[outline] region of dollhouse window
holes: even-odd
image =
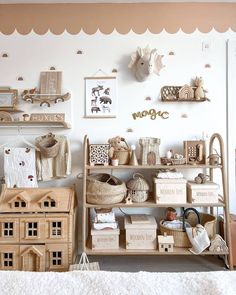
[[[56,207],[56,202],[53,200],[45,200],[43,203],[43,205],[45,208]]]
[[[51,225],[53,226],[51,226],[52,230],[52,236],[61,236],[62,234],[62,222],[60,221],[53,221]]]
[[[3,256],[3,261],[4,267],[13,267],[13,253],[4,253]]]
[[[4,222],[3,231],[3,236],[6,237],[12,237],[13,235],[13,222]]]
[[[38,235],[38,223],[36,222],[28,222],[27,225],[27,236],[30,237],[37,237]]]
[[[17,208],[22,208],[26,207],[26,202],[24,201],[15,201],[14,203],[14,207]]]
[[[58,252],[52,252],[52,265],[54,266],[58,266],[62,265],[62,252],[60,251],[56,251]]]

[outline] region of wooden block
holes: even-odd
[[[41,72],[40,81],[40,94],[61,94],[62,73],[63,72],[55,71],[47,71],[45,72]]]

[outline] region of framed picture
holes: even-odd
[[[116,77],[85,77],[85,90],[86,88],[85,95],[85,118],[115,118],[117,111],[117,94]]]
[[[0,109],[11,108],[12,108],[16,107],[17,101],[18,91],[15,89],[8,89],[6,90],[0,89]]]

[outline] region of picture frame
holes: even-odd
[[[86,77],[85,80],[85,118],[116,118],[117,112],[117,85],[116,77],[104,76],[106,77]]]
[[[9,109],[14,109],[16,107],[17,103],[18,95],[18,91],[15,89],[0,89],[0,110]]]

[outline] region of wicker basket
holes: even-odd
[[[55,136],[50,134],[45,136],[38,142],[38,146],[42,155],[46,158],[52,158],[56,157],[59,151],[60,144],[59,143],[54,137]]]
[[[130,155],[131,151],[129,150],[116,150],[118,151],[114,151],[114,155],[113,156],[119,160],[119,165],[126,165],[128,164],[130,159]]]
[[[142,174],[136,173],[132,176],[134,177],[128,181],[126,185],[127,185],[128,190],[128,194],[132,199],[133,202],[138,202],[136,203],[145,202],[148,198],[149,189],[149,185],[148,183],[144,178]]]
[[[107,204],[113,204],[122,202],[122,201],[126,195],[127,190],[124,182],[114,176],[107,174],[103,173],[105,174],[95,174],[88,177],[87,178],[87,182],[86,187],[87,185],[86,194],[87,202],[93,204],[100,204],[98,205]]]
[[[174,246],[177,247],[190,247],[192,246],[187,236],[186,232],[181,229],[171,229],[164,226],[163,225],[164,220],[160,220],[160,229],[162,236],[166,231],[167,235],[172,235],[174,238]],[[216,231],[216,217],[210,214],[204,213],[198,213],[200,219],[200,223],[204,226],[207,232],[210,239],[215,235]],[[187,222],[192,226],[194,226],[198,223],[197,216],[192,212],[190,212],[185,220]],[[197,211],[196,209],[192,208],[185,209],[185,213],[188,209],[188,211]],[[183,217],[185,214],[184,212]]]
[[[161,164],[164,165],[182,165],[186,163],[186,158],[178,159],[173,158],[161,157]]]

